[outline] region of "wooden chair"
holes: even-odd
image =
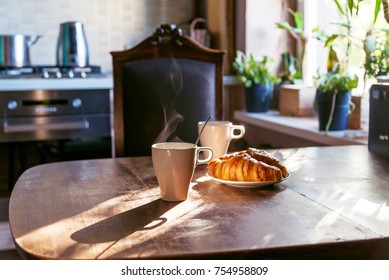
[[[156,142],[171,141],[178,141],[195,142],[197,135],[197,123],[212,116],[214,120],[222,118],[222,67],[224,51],[207,48],[201,45],[186,35],[182,35],[181,30],[172,25],[162,25],[155,33],[131,49],[111,52],[113,65],[114,93],[113,97],[114,127],[114,153],[115,157],[128,156],[143,156],[151,154],[151,145]]]

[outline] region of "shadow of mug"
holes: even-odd
[[[162,215],[177,205],[179,202],[166,202],[160,199],[157,199],[141,206],[112,216],[88,226],[72,234],[71,238],[76,241],[82,243],[91,243],[89,244],[101,243],[119,240],[137,231],[154,229],[162,225],[167,221],[166,218],[161,218]]]

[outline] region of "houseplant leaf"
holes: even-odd
[[[339,67],[339,60],[337,54],[334,50],[333,48],[330,48],[327,61],[327,71],[330,72],[335,71],[336,68]]]
[[[350,13],[351,15],[354,7],[354,1],[352,0],[348,0],[348,6]]]
[[[340,13],[343,15],[345,14],[338,0],[334,0],[335,3]]]
[[[235,59],[233,63],[233,67],[237,72],[239,78],[246,88],[250,87],[254,84],[262,84],[267,82],[271,82],[273,83],[279,81],[275,74],[271,73],[269,69],[270,64],[272,61],[269,57],[265,56],[257,60],[252,53],[247,56],[243,52],[238,50],[236,53]]]
[[[378,15],[379,12],[381,7],[382,1],[383,0],[376,0],[375,8],[374,13],[374,21],[372,22],[376,23],[376,22]]]

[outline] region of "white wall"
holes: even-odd
[[[194,10],[193,0],[38,0],[0,0],[0,34],[21,34],[33,36],[38,35],[44,36],[38,43],[31,48],[31,63],[38,65],[54,65],[56,45],[60,23],[67,21],[81,21],[84,25],[90,52],[90,64],[102,66],[104,71],[112,71],[110,51],[124,49],[135,45],[154,32],[157,27],[164,23],[171,23],[178,24],[193,18]]]
[[[276,22],[285,21],[287,10],[283,8],[283,0],[247,0],[246,15],[246,52],[255,54],[253,55],[257,57],[266,55],[274,60],[274,62],[271,66],[273,72],[276,72],[281,59],[281,54],[288,50],[289,41],[285,40],[286,31],[281,30],[276,27]]]

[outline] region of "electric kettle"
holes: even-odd
[[[60,24],[60,32],[58,37],[56,54],[56,58],[57,66],[74,67],[84,67],[89,65],[89,56],[88,47],[83,25],[81,22],[73,21],[69,21]]]

